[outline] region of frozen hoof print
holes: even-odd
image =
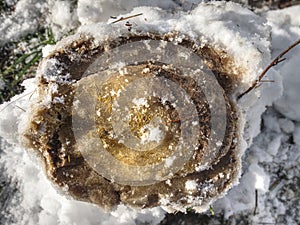
[[[138,208],[162,207],[169,212],[182,211],[192,208],[198,212],[204,212],[213,201],[224,195],[231,187],[237,183],[241,168],[241,135],[243,127],[235,96],[245,77],[246,68],[236,64],[234,57],[218,45],[213,45],[203,39],[190,36],[186,30],[173,30],[172,26],[164,25],[164,31],[151,27],[128,31],[120,25],[101,24],[98,31],[83,31],[60,42],[40,64],[38,74],[38,100],[31,106],[31,115],[27,128],[24,133],[28,146],[38,153],[43,161],[47,176],[59,189],[76,199],[96,204],[109,211],[120,204]]]
[[[200,210],[224,193],[235,183],[240,169],[240,160],[237,154],[238,118],[234,102],[230,99],[232,82],[226,71],[219,71],[221,66],[215,51],[208,46],[203,47],[187,39],[175,44],[171,40],[176,38],[176,34],[161,35],[149,34],[122,37],[97,45],[92,37],[82,35],[76,40],[50,54],[43,62],[39,82],[40,103],[44,102],[46,96],[51,99],[49,105],[40,104],[34,110],[29,127],[25,134],[32,148],[39,152],[44,162],[47,175],[54,183],[76,199],[94,203],[106,209],[111,209],[121,203],[135,207],[143,208],[161,206],[170,211],[181,210],[192,207]],[[204,60],[211,62],[207,67]]]

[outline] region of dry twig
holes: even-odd
[[[255,205],[253,213],[253,215],[256,215],[257,214],[258,202],[258,191],[259,190],[255,189]]]
[[[115,21],[110,24],[115,24],[115,23],[129,19],[143,15],[143,13],[138,13],[140,14],[136,14],[131,16],[126,17],[122,17]]]
[[[292,49],[299,44],[300,44],[300,39],[299,39],[290,46],[283,51],[267,66],[259,76],[257,80],[255,80],[253,84],[244,92],[238,96],[238,99],[242,98],[243,96],[251,91],[255,88],[261,83],[262,79],[266,74],[269,70],[269,69],[285,60],[287,58],[281,58]]]

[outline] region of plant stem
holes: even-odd
[[[266,74],[269,70],[271,68],[276,65],[285,60],[281,58],[292,49],[298,45],[299,43],[300,45],[300,39],[299,39],[290,46],[283,51],[268,65],[254,82],[248,89],[237,97],[238,100],[251,91],[259,85],[262,79]]]

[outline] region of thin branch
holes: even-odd
[[[276,82],[274,80],[261,80],[260,83],[269,83]]]
[[[115,24],[115,23],[129,19],[143,15],[143,13],[138,13],[140,14],[136,14],[131,16],[126,17],[122,17],[115,21],[110,24]]]
[[[256,215],[257,214],[258,202],[258,191],[259,190],[255,189],[255,205],[253,213],[253,215]]]
[[[285,60],[285,58],[281,58],[288,52],[299,44],[300,44],[300,39],[298,40],[286,49],[279,54],[263,71],[259,76],[257,80],[244,92],[238,96],[238,99],[242,98],[243,96],[251,91],[258,86],[262,79],[266,74],[269,70],[269,69]]]

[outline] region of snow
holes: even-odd
[[[172,157],[168,157],[165,161],[166,168],[167,167],[171,167],[176,157],[174,156],[170,156]]]
[[[121,15],[119,17],[125,17],[142,13],[142,15],[130,19],[130,23],[134,24],[132,31],[155,31],[158,33],[165,33],[177,31],[192,38],[200,38],[203,43],[210,43],[214,46],[219,46],[233,56],[237,65],[245,69],[246,72],[242,78],[242,83],[239,87],[245,89],[244,85],[247,87],[256,78],[256,74],[270,61],[270,54],[268,50],[270,46],[269,37],[270,27],[265,25],[266,20],[260,17],[236,4],[232,3],[217,2],[213,4],[201,4],[201,7],[197,7],[188,13],[184,12],[179,12],[175,15],[158,8],[148,7],[138,7],[133,9],[130,13]],[[93,35],[100,42],[108,38],[116,37],[127,32],[127,29],[123,22],[112,24],[95,23],[80,27],[79,32],[87,33]],[[232,68],[233,72],[237,77],[239,74],[237,68]],[[245,20],[240,20],[242,14]],[[199,26],[199,24],[205,24],[205,26]],[[253,35],[247,35],[250,31]],[[231,13],[237,11],[240,13]],[[246,55],[249,57],[244,57]]]
[[[283,132],[284,131],[285,133],[289,133],[288,134],[293,132],[295,128],[295,124],[290,120],[287,118],[282,118],[278,120],[279,125]]]
[[[133,210],[121,205],[110,214],[103,211],[94,205],[69,199],[59,194],[56,190],[50,183],[39,166],[31,162],[32,161],[22,148],[10,146],[5,149],[6,157],[12,157],[12,153],[18,156],[10,160],[19,159],[14,162],[19,165],[12,168],[8,165],[5,165],[12,170],[9,172],[17,177],[22,177],[23,181],[20,187],[22,191],[22,198],[20,204],[15,208],[9,209],[17,215],[20,213],[20,217],[16,223],[17,224],[40,224],[55,225],[59,224],[64,225],[99,224],[103,225],[116,224],[134,225],[136,221],[144,222],[148,221],[154,224],[158,223],[163,217],[163,212],[157,208],[145,210]],[[1,158],[1,162],[6,164],[10,161],[3,161]]]
[[[293,138],[294,142],[298,145],[300,145],[300,124],[298,123],[297,123],[293,132]]]
[[[62,34],[67,32],[74,28],[76,23],[75,21],[77,20],[77,15],[74,13],[72,13],[72,5],[71,1],[54,1],[52,7],[50,4],[50,11],[52,15],[51,21],[52,25],[52,28],[54,28],[54,32],[59,34],[61,33]]]
[[[100,41],[123,34],[127,31],[123,23],[112,25],[106,23],[112,16],[123,17],[143,12],[142,16],[130,19],[136,31],[141,30],[148,31],[153,30],[163,33],[175,30],[194,38],[200,37],[204,41],[224,49],[235,59],[235,63],[246,69],[238,88],[237,92],[249,87],[266,65],[270,62],[271,56],[269,49],[272,45],[272,59],[287,46],[300,37],[300,27],[299,6],[291,7],[283,10],[271,11],[262,16],[258,16],[234,3],[224,3],[202,4],[189,12],[168,13],[162,9],[174,11],[180,7],[172,1],[121,1],[117,4],[103,0],[94,1],[86,0],[79,0],[77,9],[71,12],[70,2],[60,1],[52,2],[48,5],[42,1],[22,0],[17,3],[16,10],[12,15],[0,18],[0,43],[16,39],[34,30],[38,23],[37,19],[47,6],[53,13],[47,18],[58,37],[79,24],[83,25],[77,31],[90,33]],[[288,59],[271,70],[265,79],[271,79],[276,82],[262,84],[262,86],[243,98],[238,103],[244,118],[244,130],[241,148],[246,151],[243,160],[244,171],[238,186],[234,187],[225,197],[217,201],[214,205],[215,213],[225,211],[226,218],[239,213],[252,211],[255,204],[255,191],[258,190],[259,202],[259,214],[252,217],[254,222],[273,222],[276,215],[288,213],[289,205],[277,197],[277,192],[285,190],[284,180],[271,190],[276,168],[280,165],[289,171],[288,178],[299,177],[300,151],[300,127],[299,76],[300,66],[299,62],[300,50],[296,49],[288,54]],[[38,161],[19,145],[22,141],[18,137],[26,127],[28,116],[24,111],[29,110],[29,102],[35,102],[36,79],[29,79],[24,81],[25,92],[13,98],[10,103],[5,103],[0,106],[0,142],[5,143],[2,148],[0,163],[6,168],[5,172],[18,181],[21,195],[18,206],[8,206],[7,210],[18,218],[16,224],[104,224],[136,224],[144,222],[157,225],[163,218],[165,212],[160,208],[141,210],[131,209],[123,205],[118,206],[112,213],[105,212],[94,205],[69,199],[59,193],[46,178]],[[153,128],[146,140],[160,140],[161,130]],[[295,191],[289,188],[283,196],[288,201],[295,198]],[[186,190],[194,190],[197,186],[197,182],[189,179],[186,183]],[[53,73],[48,76],[50,81],[56,76],[55,61],[44,67],[53,67]],[[43,56],[47,55],[56,48],[60,48],[59,43],[56,47],[49,46],[43,50]],[[272,106],[281,113],[274,113],[270,110],[261,117],[267,106]],[[137,105],[147,104],[140,99],[136,99],[132,102]],[[182,7],[187,11],[192,1],[187,1]],[[286,224],[297,224],[296,220],[290,217]],[[47,105],[51,99],[46,100],[42,103]],[[294,144],[288,142],[291,136]],[[165,163],[172,164],[171,158]],[[261,130],[261,121],[265,130]],[[160,6],[158,8],[144,6]],[[62,103],[64,99],[56,99]],[[269,36],[271,31],[272,41]],[[71,41],[72,37],[65,41]]]
[[[264,192],[267,192],[269,187],[270,180],[268,176],[262,168],[256,164],[252,164],[249,168],[249,172],[254,175],[254,185],[255,189],[260,190]]]
[[[186,181],[185,186],[186,190],[189,190],[187,191],[192,190],[196,190],[198,185],[197,182],[198,181],[192,180],[187,180],[189,181]]]
[[[271,140],[269,144],[268,142],[267,152],[273,156],[276,156],[278,152],[279,148],[281,144],[281,138],[282,138],[281,136],[277,136],[277,137]]]
[[[8,41],[18,40],[17,39],[35,31],[38,26],[41,15],[45,12],[47,4],[45,1],[35,0],[21,0],[17,2],[16,7],[14,11],[11,15],[5,16],[0,15],[0,45]]]
[[[109,20],[113,16],[117,16],[128,13],[134,8],[138,6],[149,6],[162,8],[166,10],[175,10],[179,5],[175,1],[169,0],[160,1],[152,0],[146,0],[148,1],[140,0],[123,0],[115,2],[103,0],[89,1],[91,0],[79,0],[78,3],[78,8],[77,8],[79,20],[83,25],[88,24],[100,22],[105,22]],[[188,1],[184,1],[184,7],[186,8],[191,5],[190,0]]]
[[[135,98],[131,101],[139,108],[142,106],[148,107],[149,106],[147,102],[147,99],[145,98],[137,98],[139,99]]]
[[[144,132],[142,136],[141,137],[141,144],[150,143],[148,142],[153,142],[160,143],[164,136],[164,132],[158,127],[151,125],[145,125],[142,129]]]
[[[1,127],[0,132],[0,137],[2,137],[7,141],[14,144],[19,142],[18,135],[25,126],[24,122],[25,122],[28,115],[24,112],[29,108],[28,102],[29,98],[34,99],[35,97],[36,82],[35,79],[28,79],[23,82],[23,86],[27,89],[21,94],[13,97],[10,103],[6,102],[1,105],[0,111],[1,115],[0,126]]]
[[[294,54],[295,54],[295,57],[289,59],[281,68],[282,73],[283,77],[283,81],[284,91],[283,95],[279,100],[275,102],[275,105],[276,109],[288,118],[294,120],[300,121],[299,111],[300,109],[300,101],[298,95],[299,88],[300,84],[299,74],[300,68],[299,60],[300,54],[300,50],[296,50]],[[299,29],[299,33],[300,35],[300,31]]]
[[[300,53],[300,49],[296,48],[286,56],[288,60],[284,61],[281,66],[278,70],[282,75],[283,79],[283,83],[284,91],[282,97],[275,102],[275,108],[289,119],[300,121],[300,117],[299,113],[300,107],[300,101],[298,97],[300,81],[299,76],[298,78],[300,67],[299,61]],[[270,25],[272,25],[273,29],[273,34],[272,32],[273,39],[274,51],[274,56],[282,49],[281,45],[282,46],[288,46],[292,43],[299,39],[300,33],[300,21],[296,10],[299,10],[299,6],[295,6],[280,10],[269,12],[266,15]]]

